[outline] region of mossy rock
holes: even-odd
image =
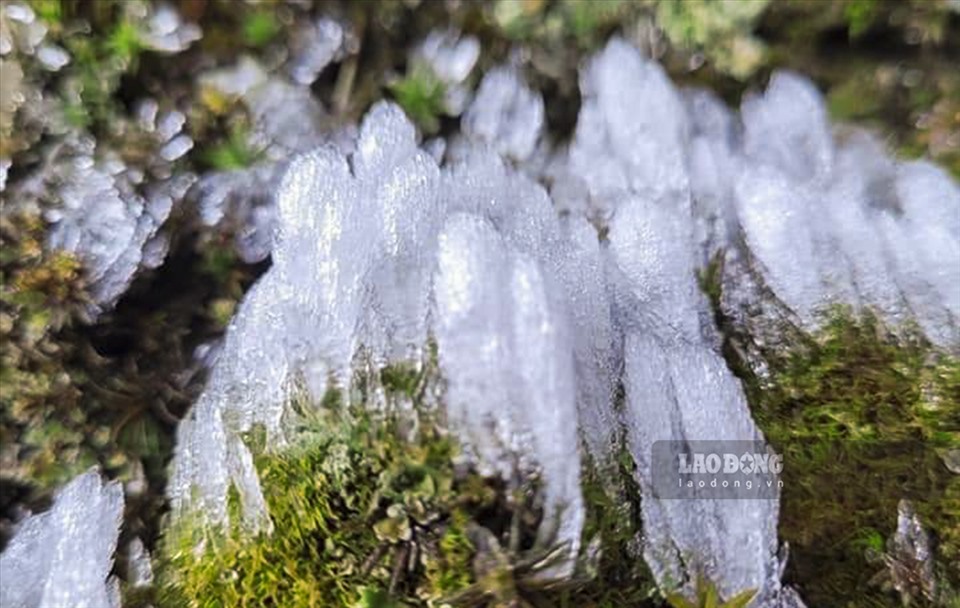
[[[902,600],[883,581],[891,559],[886,548],[896,529],[899,500],[911,499],[921,521],[934,534],[938,592],[932,595],[909,589],[913,605],[943,605],[956,599],[957,571],[947,566],[960,561],[960,477],[946,467],[947,452],[960,447],[960,361],[933,348],[916,331],[904,327],[894,333],[870,313],[855,314],[847,308],[830,311],[822,329],[796,350],[771,357],[771,377],[761,385],[755,378],[746,378],[753,412],[768,440],[784,458],[783,489],[780,518],[780,537],[790,545],[785,581],[796,586],[805,600],[816,606],[899,606]]]

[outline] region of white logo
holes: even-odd
[[[756,453],[747,452],[742,454],[726,453],[682,453],[678,455],[679,465],[679,474],[716,474],[720,473],[727,474],[781,474],[783,466],[782,456],[772,452]]]

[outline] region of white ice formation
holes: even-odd
[[[87,314],[91,319],[113,306],[130,285],[138,271],[155,268],[162,263],[167,251],[168,241],[161,228],[196,178],[189,172],[174,172],[172,164],[192,146],[192,140],[181,132],[186,118],[178,111],[158,113],[155,102],[148,101],[140,104],[137,118],[127,126],[138,131],[144,141],[152,141],[156,158],[138,167],[127,163],[111,152],[100,153],[93,138],[80,135],[68,135],[38,168],[8,187],[3,195],[13,208],[40,209],[51,224],[45,245],[50,249],[71,252],[84,264],[84,278],[91,300]]]
[[[110,575],[123,511],[123,492],[119,482],[103,483],[98,471],[92,470],[77,477],[58,492],[50,510],[28,517],[19,524],[11,541],[0,557],[0,606],[7,608],[120,608],[120,594],[117,581]]]
[[[135,143],[136,154],[121,154],[98,145],[94,138],[67,118],[65,98],[79,100],[80,90],[56,94],[36,78],[24,79],[24,69],[34,60],[47,71],[59,71],[72,61],[68,52],[53,43],[44,21],[26,4],[6,1],[0,9],[0,55],[3,59],[0,105],[0,138],[16,125],[18,136],[31,146],[40,162],[26,164],[14,184],[0,178],[1,208],[43,214],[52,224],[47,241],[48,248],[67,250],[83,262],[91,303],[86,315],[92,319],[115,304],[139,270],[157,267],[166,255],[167,239],[160,229],[193,180],[193,175],[173,167],[193,146],[193,141],[184,131],[186,116],[173,108],[161,111],[154,99],[139,103],[135,116],[116,118],[110,128]],[[150,51],[168,54],[184,50],[201,35],[197,26],[182,22],[173,7],[132,0],[121,7],[138,26],[138,40]],[[65,78],[69,89],[79,86],[72,77]],[[0,159],[0,167],[9,167],[12,159]]]
[[[89,289],[94,302],[92,316],[113,305],[126,290],[138,270],[158,267],[166,255],[168,242],[159,229],[168,217],[175,202],[181,199],[193,181],[192,175],[182,175],[151,185],[143,195],[136,191],[136,185],[130,182],[122,164],[107,162],[96,163],[91,156],[81,156],[64,164],[61,174],[66,180],[58,192],[61,206],[48,212],[47,217],[52,223],[47,243],[50,248],[68,251],[77,255],[84,264]]]
[[[425,66],[445,87],[444,107],[447,113],[453,116],[461,115],[470,99],[470,90],[466,83],[480,55],[480,43],[476,37],[467,35],[462,36],[457,30],[435,30],[429,33],[425,40],[413,51],[411,63]]]
[[[758,305],[760,287],[772,294],[786,315],[803,329],[815,329],[826,306],[842,303],[875,310],[893,326],[914,318],[933,342],[951,350],[960,346],[960,190],[943,169],[922,161],[899,163],[885,155],[880,145],[865,133],[855,133],[838,142],[831,133],[823,98],[812,84],[794,73],[775,73],[765,94],[747,97],[738,117],[707,92],[676,90],[657,63],[646,60],[624,41],[613,40],[585,69],[581,84],[584,101],[563,185],[578,179],[585,194],[582,209],[601,224],[613,217],[625,192],[654,198],[669,196],[691,206],[695,261],[700,268],[719,251],[733,268],[729,306],[742,312]]]
[[[292,57],[289,68],[290,76],[298,85],[310,86],[328,65],[345,54],[347,46],[352,46],[352,35],[343,25],[328,17],[323,17],[299,26],[294,33],[292,44]]]
[[[489,71],[483,78],[475,96],[463,118],[463,131],[466,136],[489,143],[504,157],[520,162],[528,161],[533,155],[545,126],[545,110],[542,95],[528,88],[516,68],[511,66],[502,66]]]
[[[892,324],[915,318],[934,343],[955,350],[960,306],[960,189],[941,170],[921,162],[897,164],[862,134],[839,144],[832,137],[822,101],[811,84],[792,74],[775,74],[765,95],[748,99],[738,117],[706,92],[677,90],[659,66],[616,38],[585,66],[582,78],[583,105],[573,141],[552,165],[552,195],[496,153],[522,164],[530,145],[512,142],[509,131],[476,109],[466,117],[471,140],[444,166],[417,145],[415,129],[395,106],[378,103],[365,118],[352,154],[327,145],[293,160],[279,190],[272,266],[242,302],[203,395],[181,426],[169,490],[175,514],[195,513],[217,523],[227,519],[226,496],[231,483],[238,488],[247,525],[269,527],[269,516],[242,432],[261,423],[278,447],[284,445],[284,406],[294,387],[304,387],[317,399],[333,384],[348,387],[355,369],[419,359],[427,338],[435,338],[446,391],[441,401],[456,433],[482,470],[509,478],[528,466],[540,470],[547,518],[540,541],[566,543],[572,557],[578,550],[584,511],[579,485],[580,444],[596,463],[610,458],[623,439],[637,464],[644,522],[644,557],[663,586],[689,586],[698,572],[717,582],[724,597],[746,589],[758,589],[757,606],[799,606],[795,593],[781,586],[777,539],[778,500],[661,500],[651,490],[651,446],[656,440],[762,440],[740,387],[719,353],[717,330],[696,276],[718,252],[726,258],[724,303],[750,327],[750,314],[770,300],[779,315],[803,329],[816,327],[822,307],[834,302],[874,308]],[[502,73],[480,88],[503,109],[523,115],[536,105],[515,75]]]
[[[133,22],[142,24],[138,33],[140,42],[147,48],[156,52],[172,54],[186,50],[191,44],[202,37],[202,31],[198,25],[184,22],[179,12],[174,7],[167,4],[159,4],[155,7],[134,2],[130,2],[124,8],[129,12]]]
[[[696,218],[685,155],[689,128],[684,100],[657,64],[645,61],[633,47],[616,40],[588,64],[582,77],[583,107],[569,154],[569,171],[584,182],[588,215],[608,226],[607,265],[615,317],[623,346],[623,383],[626,399],[622,414],[631,453],[637,463],[645,531],[644,555],[658,581],[685,581],[693,571],[716,581],[725,597],[744,589],[759,589],[762,604],[779,604],[779,568],[776,529],[778,506],[777,500],[661,500],[651,491],[651,452],[655,440],[759,440],[763,438],[752,420],[742,389],[717,351],[707,303],[697,284],[698,250],[695,238]]]
[[[192,195],[197,200],[201,222],[206,227],[228,230],[234,234],[236,250],[243,261],[252,263],[265,259],[270,253],[276,222],[276,191],[291,157],[313,149],[328,141],[348,150],[354,141],[350,128],[336,132],[327,128],[327,114],[321,103],[310,93],[309,84],[298,84],[276,75],[269,74],[261,64],[249,57],[242,57],[235,66],[214,70],[199,77],[200,86],[209,88],[227,97],[241,100],[248,109],[252,123],[251,132],[243,143],[260,157],[249,167],[209,172],[201,177]],[[292,69],[319,70],[319,59],[301,59],[310,65],[309,69],[297,63]],[[304,49],[323,53],[315,47],[326,43],[326,34],[316,34],[321,40],[312,40],[313,45]],[[336,24],[323,22],[317,28],[332,28]],[[309,80],[303,73],[297,72],[301,78]]]

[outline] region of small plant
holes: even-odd
[[[695,601],[691,601],[678,594],[671,594],[667,596],[668,603],[674,608],[745,608],[756,595],[756,590],[743,591],[725,601],[721,599],[715,584],[701,577],[697,581]]]
[[[403,78],[390,85],[390,89],[396,101],[407,113],[414,122],[427,134],[435,133],[439,128],[439,118],[445,111],[445,87],[429,67],[416,63]]]
[[[229,130],[228,136],[223,140],[209,147],[201,153],[201,160],[211,168],[223,171],[237,170],[251,166],[263,157],[262,151],[257,149],[250,144],[250,135],[247,129],[239,127],[235,127]]]

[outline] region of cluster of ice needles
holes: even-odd
[[[553,151],[543,144],[543,100],[509,67],[489,73],[465,119],[465,134],[448,143],[445,154],[428,154],[419,144],[416,130],[397,106],[379,102],[364,118],[352,153],[328,144],[292,160],[277,195],[271,269],[250,289],[228,330],[205,391],[181,425],[168,493],[175,514],[225,523],[229,487],[238,489],[246,525],[269,529],[270,516],[242,433],[261,423],[277,447],[288,441],[282,421],[292,391],[304,387],[318,401],[330,387],[348,388],[356,368],[422,360],[428,341],[435,340],[445,391],[438,404],[481,471],[510,478],[518,466],[538,469],[544,498],[543,543],[566,543],[571,568],[579,549],[585,510],[580,488],[581,458],[608,461],[622,436],[637,465],[644,525],[643,554],[656,578],[664,585],[705,573],[725,595],[757,588],[756,606],[802,605],[795,593],[781,585],[776,500],[661,500],[651,491],[651,449],[655,440],[762,440],[741,388],[721,357],[710,307],[696,276],[719,253],[726,261],[724,306],[732,317],[757,330],[784,321],[811,330],[825,307],[837,302],[875,310],[893,326],[914,319],[933,343],[952,351],[960,346],[960,275],[960,252],[960,188],[942,170],[922,162],[898,163],[864,133],[836,140],[815,86],[795,74],[776,73],[765,93],[746,99],[737,115],[707,92],[677,89],[660,66],[616,38],[586,64],[581,75],[582,106],[573,142]],[[4,557],[5,566],[41,537],[20,532]],[[113,545],[115,524],[89,544]],[[71,499],[66,490],[52,513]]]

